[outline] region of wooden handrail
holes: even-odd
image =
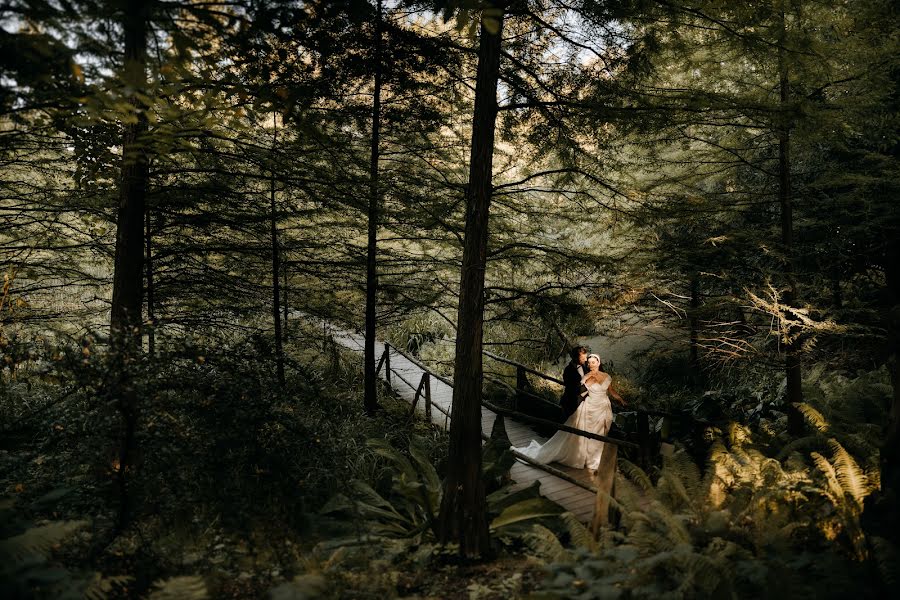
[[[630,447],[637,449],[641,447],[637,444],[624,440],[590,432],[561,424],[549,420],[531,416],[508,409],[501,408],[486,401],[482,401],[482,405],[493,412],[519,420],[557,429],[557,430],[608,443],[620,446]]]
[[[571,427],[548,420],[532,416],[512,410],[499,407],[487,401],[482,400],[481,405],[493,412],[519,420],[534,423],[591,439],[628,447],[639,448],[638,444],[631,442],[594,433]],[[430,373],[451,387],[453,387],[453,382],[433,372],[430,368],[407,354],[396,347],[389,346],[394,350],[412,362],[425,371]],[[414,391],[416,386],[407,383]]]
[[[521,369],[527,372],[542,378],[543,379],[562,385],[564,385],[564,381],[549,375],[545,374],[507,358],[497,355],[483,349],[482,354],[500,362],[502,362]]]
[[[515,418],[519,417],[552,427],[568,431],[577,435],[581,435],[602,441],[607,441],[615,445],[637,446],[632,443],[560,425],[554,422],[536,418],[499,407],[483,401],[482,405],[497,414],[500,419],[505,415],[509,415]],[[540,463],[510,447],[511,453],[519,460],[529,464],[554,476],[569,482],[593,493],[598,493],[598,488],[582,481],[561,470],[546,464]],[[452,388],[453,384],[451,380],[434,372],[425,364],[395,347],[385,344],[387,353],[392,348],[405,358],[420,368],[426,373],[442,381]],[[450,413],[435,403],[433,407],[450,419]],[[481,436],[483,440],[490,441],[490,436],[483,432]],[[412,387],[404,378],[394,371],[399,378]]]
[[[492,359],[510,365],[548,381],[556,383],[560,385],[565,385],[564,381],[531,368],[512,360],[485,350],[482,353]],[[651,409],[646,409],[635,407],[632,410],[636,412],[641,412],[651,416],[667,417],[686,420],[690,420],[702,425],[710,425],[711,423],[704,419],[699,419],[686,415]],[[549,403],[546,399],[525,390],[517,390],[517,393],[526,395],[533,398]],[[489,380],[511,387],[497,378],[492,378]]]
[[[485,379],[489,381],[500,385],[506,388],[515,394],[525,396],[539,401],[547,405],[558,409],[559,405],[548,400],[532,392],[525,390],[518,389],[498,378],[489,376],[485,376]]]

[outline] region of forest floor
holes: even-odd
[[[320,502],[342,485],[341,480],[364,473],[377,479],[378,465],[365,455],[365,437],[392,435],[400,448],[409,435],[430,436],[434,456],[443,455],[446,433],[422,423],[408,423],[408,408],[385,396],[385,409],[375,421],[359,417],[341,422],[341,415],[359,413],[351,393],[338,399],[328,397],[302,411],[279,401],[266,407],[262,422],[277,414],[282,427],[275,452],[291,455],[280,479],[261,439],[223,438],[218,447],[230,472],[208,485],[210,453],[196,424],[170,406],[160,411],[168,421],[163,443],[179,445],[169,461],[156,462],[149,455],[140,459],[133,518],[125,529],[117,529],[118,499],[113,445],[107,447],[79,422],[79,407],[50,411],[0,443],[0,546],[14,536],[27,536],[68,523],[77,524],[65,539],[54,539],[35,556],[40,565],[23,573],[23,598],[79,597],[92,590],[100,597],[119,598],[146,597],[155,590],[175,598],[202,598],[202,588],[213,598],[370,598],[501,599],[528,596],[544,577],[545,562],[523,548],[500,544],[494,561],[461,564],[453,551],[437,546],[428,535],[404,541],[386,540],[360,545],[353,539],[366,533],[361,524],[319,515]],[[295,447],[305,431],[314,431],[311,442],[323,448]],[[169,451],[150,437],[144,442],[146,454]],[[237,451],[242,445],[254,448],[249,461]],[[247,435],[238,422],[233,436]]]
[[[153,583],[177,576],[201,576],[214,598],[262,598],[282,586],[279,598],[307,597],[295,594],[298,586],[326,598],[426,598],[462,600],[497,600],[528,595],[544,577],[544,562],[526,553],[515,555],[504,549],[495,561],[460,564],[452,554],[430,545],[401,544],[391,553],[382,543],[371,547],[346,547],[322,552],[318,545],[332,540],[325,534],[336,524],[308,522],[301,529],[278,521],[223,519],[221,514],[187,509],[177,515],[144,514],[123,533],[114,534],[115,512],[99,497],[91,497],[98,489],[82,485],[80,474],[63,471],[67,455],[48,455],[40,445],[24,444],[14,449],[0,451],[0,489],[13,491],[10,501],[22,509],[19,513],[36,526],[63,521],[87,521],[65,544],[54,545],[50,563],[73,572],[73,589],[82,587],[78,574],[93,572],[133,578],[111,597],[132,597],[148,590]],[[55,487],[61,479],[70,485],[63,488]]]

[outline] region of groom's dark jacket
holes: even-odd
[[[581,395],[585,389],[581,382],[582,376],[579,372],[578,368],[578,364],[572,361],[565,368],[563,372],[564,391],[560,402],[562,411],[562,418],[564,422],[576,410],[583,398]]]

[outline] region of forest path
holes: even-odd
[[[596,493],[590,472],[586,469],[575,469],[556,464],[551,465],[553,469],[566,475],[575,481],[570,481],[547,471],[518,460],[509,471],[516,490],[532,485],[534,481],[539,481],[541,495],[559,504],[572,513],[582,522],[589,524],[593,516]],[[391,387],[403,399],[412,403],[425,370],[396,351],[390,353]],[[432,410],[431,421],[448,430],[453,391],[451,386],[435,377],[430,377]],[[542,443],[547,439],[537,434],[529,426],[506,418],[505,428],[512,446],[527,446],[532,439]],[[333,327],[329,323],[328,328],[336,343],[351,350],[362,352],[364,347],[364,335]],[[492,429],[497,415],[486,408],[482,408],[482,431],[488,434]],[[385,344],[376,340],[375,352],[377,358],[384,353]],[[416,405],[418,413],[425,415],[425,402],[420,398]],[[379,377],[386,380],[386,368],[379,370]]]

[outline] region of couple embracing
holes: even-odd
[[[586,347],[578,346],[571,351],[572,360],[563,371],[564,389],[561,404],[566,426],[605,436],[612,425],[613,415],[610,398],[624,406],[625,402],[611,385],[611,376],[601,370],[602,362],[598,354],[588,354]],[[604,444],[599,441],[559,430],[552,438],[542,445],[533,440],[529,446],[515,449],[540,463],[558,462],[571,467],[596,470],[599,466]]]

